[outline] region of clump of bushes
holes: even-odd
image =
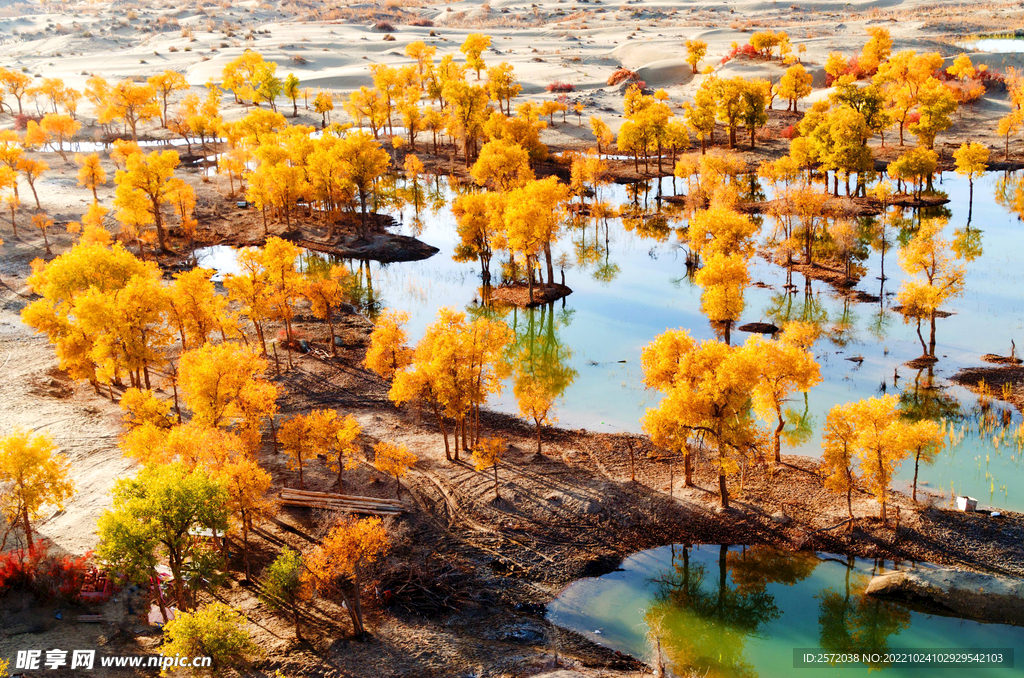
[[[575,91],[575,86],[570,83],[560,81],[556,81],[549,84],[545,89],[549,92],[556,93],[567,93]]]
[[[761,56],[757,49],[750,44],[746,44],[741,46],[736,46],[721,59],[721,64],[724,64],[738,56],[745,56],[751,59],[757,58]]]
[[[14,129],[17,131],[23,131],[26,129],[28,121],[33,121],[38,123],[42,120],[41,116],[35,116],[22,113],[14,115]]]
[[[389,22],[382,20],[375,23],[374,30],[381,32],[388,32],[386,33],[394,32],[395,30],[394,26]]]
[[[866,69],[860,64],[858,56],[856,55],[850,57],[844,69],[839,74],[826,73],[826,87],[832,86],[833,82],[843,76],[849,75],[854,77],[855,80],[860,80],[873,75],[877,68],[870,70]]]
[[[607,83],[610,87],[625,82],[636,82],[638,79],[637,73],[623,67],[620,67],[608,78]]]
[[[0,553],[0,597],[12,591],[19,590],[32,592],[40,598],[70,601],[77,597],[81,589],[86,574],[91,566],[91,553],[78,557],[51,553],[51,543],[45,540],[36,540],[31,547],[16,549]]]

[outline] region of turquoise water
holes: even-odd
[[[884,654],[908,649],[929,650],[1024,648],[1024,628],[998,624],[988,624],[916,612],[900,604],[875,600],[861,594],[873,575],[889,570],[928,567],[906,563],[879,562],[833,555],[783,551],[769,547],[673,546],[643,551],[623,561],[621,569],[598,578],[581,579],[568,587],[548,606],[548,619],[606,646],[647,661],[652,666],[660,661],[670,668],[694,670],[693,675],[773,678],[780,676],[862,676],[878,670],[887,678],[962,674],[967,673],[996,677],[1024,675],[1022,668],[926,667],[884,663],[794,668],[794,648],[808,648],[808,652]]]
[[[757,256],[751,262],[751,285],[745,292],[745,309],[738,324],[760,321],[778,324],[787,318],[815,317],[827,332],[813,349],[822,369],[823,383],[788,404],[811,430],[804,439],[791,441],[783,451],[820,455],[820,427],[832,405],[883,393],[897,393],[925,408],[941,412],[968,431],[959,445],[944,452],[934,466],[922,466],[920,490],[941,490],[947,503],[952,490],[979,498],[980,504],[1024,511],[1020,454],[1004,432],[998,448],[989,435],[976,434],[980,412],[975,396],[945,380],[963,366],[981,365],[982,353],[1009,354],[1013,338],[1022,338],[1024,272],[1018,263],[1024,253],[1023,229],[1017,216],[993,199],[1001,175],[991,174],[975,182],[972,226],[984,252],[966,266],[966,294],[944,307],[953,314],[937,321],[937,355],[941,360],[931,368],[916,370],[903,365],[923,352],[914,329],[890,308],[904,274],[898,267],[895,242],[884,258],[885,282],[881,282],[882,256],[870,248],[862,264],[866,270],[857,289],[881,298],[877,303],[860,303],[837,293],[825,283],[792,274],[793,294],[787,294],[785,270]],[[565,282],[574,292],[551,308],[503,312],[521,335],[531,331],[557,347],[567,372],[574,377],[557,407],[560,425],[606,432],[639,431],[642,412],[657,402],[658,394],[643,388],[640,349],[667,328],[684,327],[699,339],[717,336],[700,308],[700,290],[687,276],[684,251],[673,231],[661,231],[662,239],[632,232],[618,219],[566,230],[554,252],[566,257]],[[390,307],[408,311],[410,336],[417,339],[442,305],[480,312],[479,264],[454,262],[451,256],[457,241],[455,222],[446,201],[434,211],[421,210],[418,218],[408,206],[401,211],[399,232],[416,236],[441,250],[424,261],[389,264],[347,262],[363,284],[363,302],[372,309]],[[967,221],[968,184],[960,176],[944,175],[935,186],[950,196],[948,238]],[[233,250],[222,247],[198,251],[200,264],[226,271],[233,267]],[[615,205],[634,201],[624,185],[602,187],[600,197]],[[510,387],[490,402],[499,411],[517,412]],[[656,211],[655,188],[635,198],[643,209]],[[451,198],[450,190],[441,182],[431,186],[436,198]],[[914,471],[906,464],[896,478],[904,488]],[[1011,432],[1022,421],[1016,412],[1007,412]],[[742,342],[747,334],[733,330],[733,342]],[[664,179],[661,190],[672,193],[671,179]],[[668,217],[667,224],[675,229],[683,223]],[[761,235],[771,230],[766,220]]]

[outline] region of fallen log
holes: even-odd
[[[279,492],[283,495],[288,495],[293,497],[322,498],[334,500],[353,501],[364,501],[376,504],[386,504],[393,505],[397,507],[404,508],[404,504],[401,500],[355,495],[347,495],[335,493],[322,492],[296,489],[292,488],[282,488]]]
[[[383,516],[397,515],[407,510],[400,501],[370,497],[338,494],[283,488],[279,493],[279,501],[282,505]]]

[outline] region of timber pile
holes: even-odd
[[[84,614],[80,615],[77,615],[76,620],[77,623],[102,623],[106,621],[106,618],[101,614]]]
[[[287,488],[283,488],[279,494],[280,503],[285,506],[293,506],[381,516],[397,515],[407,510],[401,501],[381,498],[310,491]]]

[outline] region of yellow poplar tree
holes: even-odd
[[[778,340],[766,340],[753,335],[747,345],[757,356],[760,373],[753,395],[755,412],[765,423],[777,423],[773,433],[774,462],[780,463],[781,437],[785,424],[783,407],[791,393],[795,391],[806,392],[821,381],[820,368],[810,352],[785,340],[785,336]]]
[[[247,578],[251,576],[249,553],[249,535],[257,521],[274,512],[274,503],[266,496],[272,484],[272,478],[256,461],[245,456],[238,456],[227,462],[216,475],[223,482],[228,498],[227,507],[237,523],[242,536],[243,559]]]
[[[645,384],[666,394],[657,408],[648,408],[643,421],[644,429],[653,433],[651,437],[670,440],[679,450],[687,437],[696,437],[699,446],[708,446],[716,455],[720,499],[723,509],[729,506],[727,478],[739,471],[739,463],[754,456],[754,451],[763,445],[764,432],[757,427],[751,411],[751,394],[759,381],[758,353],[749,346],[732,347],[722,342],[711,340],[695,343],[685,330],[670,330],[669,337],[660,336],[644,349],[642,356],[645,374]]]
[[[79,168],[77,177],[79,185],[90,189],[93,195],[94,202],[98,202],[97,189],[98,185],[105,185],[107,181],[107,174],[101,165],[98,152],[86,156],[79,154],[75,154],[75,161]]]
[[[973,181],[982,176],[987,169],[990,152],[987,146],[976,142],[965,142],[954,152],[955,166],[956,173],[968,178],[969,184],[969,209],[967,221],[970,224],[973,205]]]
[[[500,500],[498,472],[497,468],[508,448],[507,444],[500,438],[493,437],[481,439],[471,455],[476,470],[481,473],[489,468],[493,471],[495,498]]]
[[[346,268],[340,265],[332,265],[325,275],[316,275],[306,274],[302,295],[310,302],[312,314],[322,320],[326,320],[329,327],[329,339],[331,354],[336,356],[336,350],[334,322],[334,315],[346,300],[349,274]]]
[[[242,307],[242,313],[247,316],[252,323],[259,339],[263,355],[267,356],[264,326],[272,314],[271,298],[273,294],[272,286],[262,264],[262,251],[257,248],[244,248],[239,251],[237,257],[240,270],[239,274],[229,274],[224,277],[224,285],[228,292],[229,299]]]
[[[825,488],[837,493],[845,493],[847,502],[849,519],[853,520],[852,503],[852,493],[856,483],[853,467],[858,441],[858,434],[855,403],[834,405],[828,412],[822,434],[822,445],[823,453],[822,468],[825,475]]]
[[[505,348],[512,341],[512,330],[501,321],[482,318],[466,323],[466,314],[450,308],[442,308],[438,312],[436,321],[427,328],[422,339],[416,345],[409,367],[397,373],[388,396],[396,405],[412,401],[423,403],[434,413],[445,442],[446,458],[453,461],[445,418],[454,419],[454,460],[459,460],[460,434],[462,438],[462,449],[469,451],[470,430],[477,439],[479,432],[479,412],[489,396],[501,392],[509,369],[503,358]]]
[[[408,336],[404,328],[409,319],[408,312],[388,309],[377,318],[370,336],[370,342],[362,365],[386,380],[392,380],[396,374],[408,367],[412,361],[413,351],[408,345]]]
[[[44,506],[53,505],[60,509],[74,495],[74,484],[69,477],[70,463],[56,452],[57,448],[48,434],[34,434],[21,428],[16,427],[0,439],[0,482],[8,486],[6,491],[0,496],[0,510],[11,523],[20,522],[29,547],[33,546],[33,534],[31,522],[41,516]]]
[[[393,477],[396,482],[397,497],[401,498],[401,479],[417,461],[416,455],[409,451],[405,445],[382,441],[374,446],[374,467],[380,472]]]
[[[390,540],[381,520],[377,518],[356,519],[352,518],[343,518],[336,523],[322,542],[305,557],[305,570],[302,576],[308,590],[324,595],[336,593],[341,595],[353,625],[353,634],[361,639],[366,633],[363,618],[361,603],[363,581],[362,577],[363,569],[385,555],[390,548]]]
[[[71,140],[81,127],[81,124],[75,120],[69,115],[63,114],[49,113],[43,117],[39,124],[41,128],[47,135],[51,139],[56,142],[58,151],[62,158],[66,161],[67,157],[64,147],[64,142],[70,142]]]
[[[479,34],[468,34],[464,43],[460,46],[460,50],[466,57],[467,65],[476,72],[477,79],[480,80],[480,71],[486,66],[482,57],[482,53],[490,47],[491,41],[490,36]]]
[[[243,406],[248,391],[261,381],[267,366],[266,361],[244,346],[231,343],[205,344],[182,354],[179,361],[179,383],[185,404],[193,413],[194,419],[208,426],[223,426],[244,416]]]
[[[917,332],[925,356],[935,358],[936,322],[941,305],[963,294],[965,282],[965,267],[957,261],[958,257],[950,242],[940,235],[947,222],[942,218],[924,218],[908,244],[900,249],[898,257],[900,267],[912,278],[903,280],[896,299],[902,307],[901,311],[907,321],[916,320]],[[929,342],[926,347],[921,331],[922,319],[929,319],[931,328]]]
[[[859,401],[853,405],[858,443],[855,448],[863,480],[868,490],[879,501],[879,517],[884,521],[886,517],[887,495],[895,469],[907,455],[903,433],[904,424],[901,420],[898,408],[898,397],[893,395],[871,398]]]
[[[126,170],[120,170],[115,174],[116,194],[114,206],[132,212],[137,212],[140,201],[131,199],[135,196],[144,197],[147,214],[144,218],[155,226],[159,248],[163,251],[167,251],[165,236],[164,221],[161,205],[170,201],[174,185],[171,181],[179,162],[179,154],[175,151],[154,151],[146,155],[139,153],[133,153],[126,159]]]
[[[225,339],[225,330],[227,299],[216,292],[215,287],[211,279],[214,271],[210,269],[195,268],[191,270],[175,274],[175,281],[169,289],[169,307],[174,323],[177,327],[183,351],[188,350],[189,346],[202,346],[213,332],[219,331]]]

